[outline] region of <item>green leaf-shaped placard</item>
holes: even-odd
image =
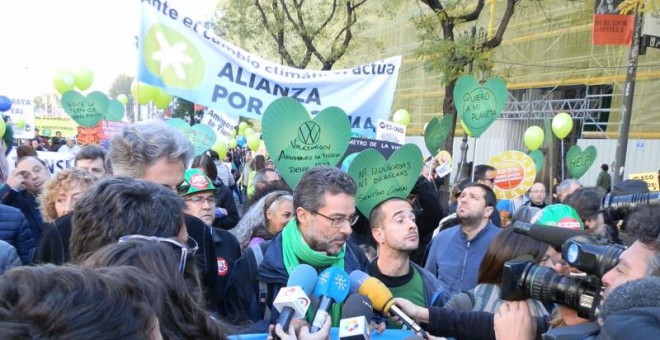
[[[305,171],[320,165],[336,166],[345,153],[350,141],[351,132],[349,119],[342,109],[335,107],[329,107],[322,110],[312,118],[303,105],[296,100],[288,97],[283,97],[272,102],[264,113],[262,121],[262,135],[267,151],[286,182],[292,188],[296,186]]]
[[[424,134],[424,138],[425,144],[429,152],[433,155],[437,154],[440,150],[444,144],[446,138],[449,134],[451,130],[453,120],[451,115],[445,115],[440,119],[436,117],[431,120],[428,124],[425,130]]]
[[[566,154],[565,159],[567,168],[569,173],[573,178],[578,179],[586,173],[591,166],[595,161],[597,153],[596,147],[592,146],[588,146],[583,150],[577,145],[575,145],[570,148]]]
[[[172,119],[168,119],[165,123],[171,126],[182,132],[193,145],[194,149],[195,155],[199,155],[212,147],[216,141],[216,135],[212,128],[203,124],[197,124],[191,127],[187,122],[179,118]]]
[[[105,115],[105,119],[111,121],[117,122],[121,122],[124,115],[124,106],[120,101],[113,99],[109,101],[107,111]]]
[[[107,96],[101,92],[96,91],[85,96],[75,91],[67,91],[62,96],[61,103],[64,110],[75,122],[84,127],[92,127],[97,125],[103,118],[108,108],[109,101]]]
[[[455,86],[453,97],[457,111],[465,124],[474,137],[479,137],[499,116],[507,103],[508,95],[506,84],[499,77],[490,77],[486,83],[482,85],[472,76],[467,75],[459,77]]]
[[[541,173],[542,171],[545,159],[544,154],[539,150],[535,150],[527,154],[533,161],[535,165],[536,171],[537,173]]]
[[[356,206],[365,216],[369,216],[373,208],[385,199],[393,197],[406,198],[413,188],[420,174],[423,163],[421,150],[415,144],[405,144],[393,153],[387,161],[384,156],[374,149],[368,149],[359,153],[351,163],[347,173],[352,176],[357,183]]]

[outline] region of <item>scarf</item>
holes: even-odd
[[[336,266],[344,270],[344,257],[346,250],[345,244],[339,255],[331,256],[312,250],[307,243],[306,244],[295,218],[290,220],[284,228],[282,232],[283,260],[286,270],[289,275],[302,261],[316,268],[323,267]],[[332,319],[332,326],[336,327],[339,326],[341,315],[341,307],[339,303],[334,303],[331,308],[330,315]],[[306,315],[306,319],[311,325],[314,315],[310,308]]]

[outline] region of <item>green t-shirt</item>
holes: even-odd
[[[401,277],[389,277],[382,274],[377,267],[376,260],[372,264],[374,276],[383,282],[389,289],[394,297],[404,298],[419,306],[426,308],[427,307],[425,299],[423,279],[420,273],[411,265],[410,268],[411,273]],[[392,322],[388,319],[387,324],[387,328],[392,329],[400,329],[404,326]]]

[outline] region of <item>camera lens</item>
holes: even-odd
[[[529,263],[528,267],[521,278],[521,285],[527,296],[545,302],[553,302],[561,304],[577,310],[580,317],[587,318],[592,318],[599,303],[600,289],[600,284],[592,281],[586,277],[573,277],[560,275],[550,267],[539,266]]]

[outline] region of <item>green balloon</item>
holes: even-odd
[[[400,124],[406,126],[410,123],[411,119],[410,113],[407,110],[403,109],[398,109],[393,115],[392,121],[395,123]]]
[[[153,101],[155,105],[158,109],[163,109],[167,108],[170,103],[171,102],[173,97],[162,89],[158,89],[158,93],[156,94],[155,98],[152,98]]]
[[[247,141],[247,145],[249,149],[253,151],[257,151],[260,145],[260,136],[258,133],[254,133],[252,134],[251,134],[246,137]]]
[[[55,74],[53,80],[53,84],[58,93],[63,94],[73,89],[75,85],[74,80],[74,75],[67,71],[61,70]]]
[[[157,96],[159,92],[159,88],[152,85],[141,82],[137,82],[136,95],[138,103],[143,104],[143,105],[147,104]]]
[[[126,105],[128,102],[128,98],[126,94],[119,94],[116,99],[121,103],[124,105]]]
[[[87,68],[81,68],[75,73],[74,77],[74,81],[75,85],[79,90],[84,91],[88,89],[91,85],[93,81],[93,74],[91,70]]]
[[[527,148],[531,151],[538,150],[543,143],[544,139],[544,134],[543,129],[538,126],[531,126],[525,131],[524,136],[524,142]]]
[[[223,158],[227,153],[228,148],[226,142],[222,140],[217,140],[215,144],[213,145],[212,149],[217,152],[220,157]]]
[[[573,119],[567,112],[563,112],[558,114],[553,118],[552,123],[552,128],[553,132],[558,139],[563,139],[569,134],[572,129],[573,125]]]
[[[6,124],[3,119],[0,119],[0,138],[2,138],[3,137],[6,130]]]

